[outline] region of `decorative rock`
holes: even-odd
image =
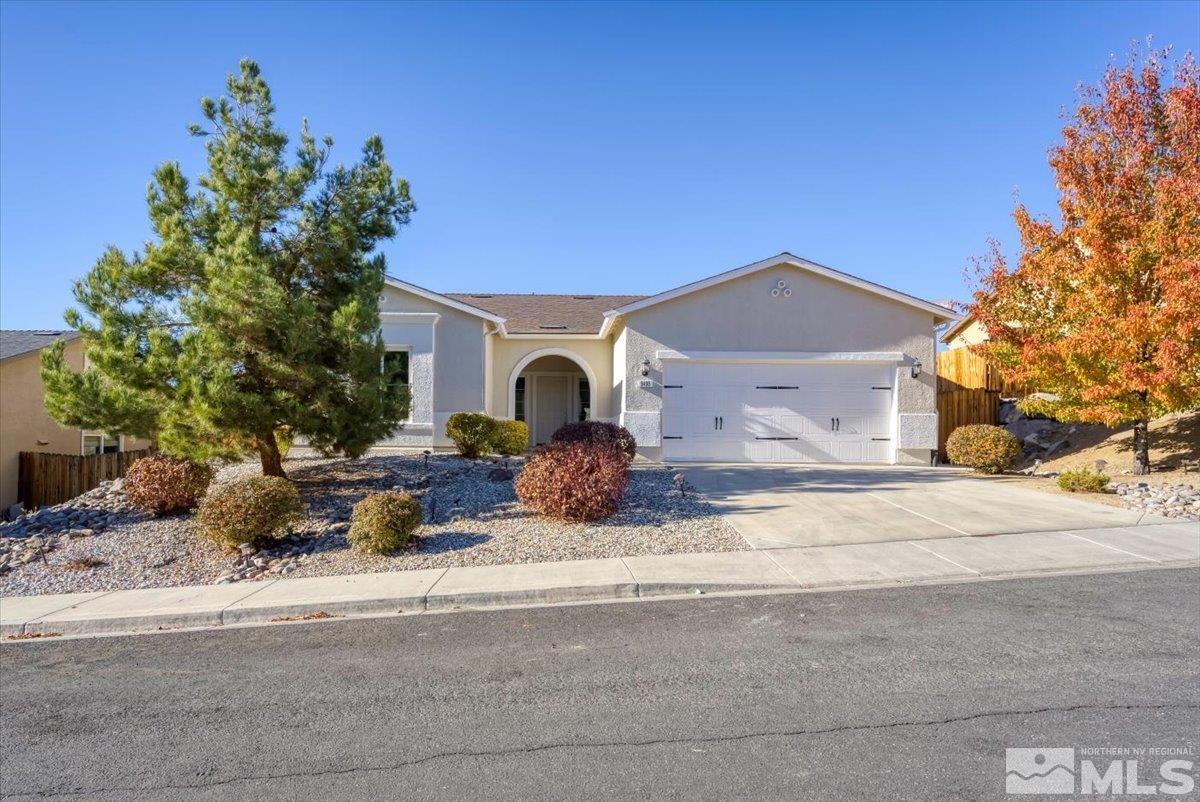
[[[1125,507],[1141,510],[1168,517],[1200,520],[1200,494],[1190,484],[1150,486],[1146,481],[1135,484],[1119,483],[1112,488]]]
[[[659,466],[634,467],[622,511],[601,525],[564,523],[538,518],[517,504],[511,481],[490,481],[488,473],[502,467],[518,474],[524,461],[515,457],[507,465],[486,461],[471,463],[452,455],[431,455],[426,468],[420,454],[374,454],[363,460],[304,458],[289,460],[288,470],[303,490],[308,515],[289,536],[260,549],[237,550],[232,556],[195,536],[190,515],[151,517],[128,508],[123,493],[99,489],[55,510],[44,510],[0,526],[0,593],[6,596],[235,582],[468,565],[491,565],[627,555],[740,550],[746,544],[701,495],[673,493],[673,471]],[[363,555],[348,548],[346,533],[352,504],[367,493],[397,486],[408,488],[429,513],[417,547],[388,556]],[[226,482],[260,473],[256,462],[222,467],[215,481]],[[56,539],[58,551],[43,565],[40,551],[26,547],[27,537],[37,534],[45,545]],[[78,558],[102,559],[105,564],[85,572],[61,571],[62,562]],[[51,537],[78,529],[92,529],[92,538]],[[432,520],[438,510],[450,510],[456,521]],[[54,512],[65,523],[80,509],[84,513],[68,525],[54,526]]]

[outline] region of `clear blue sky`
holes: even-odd
[[[193,177],[200,168],[201,144],[184,133],[202,95],[216,95],[241,56],[257,58],[275,94],[281,124],[294,133],[302,116],[336,140],[335,155],[353,161],[365,136],[380,133],[394,168],[411,180],[420,211],[386,250],[392,274],[438,290],[651,293],[787,250],[929,299],[964,296],[962,268],[993,234],[1011,246],[1013,190],[1035,208],[1053,212],[1054,189],[1044,160],[1078,81],[1096,82],[1107,60],[1148,35],[1181,51],[1200,49],[1200,3],[792,5],[648,4],[425,5],[4,3],[0,11],[0,323],[5,328],[60,326],[72,279],[86,272],[107,243],[136,250],[148,234],[143,192],[155,163],[179,159]]]

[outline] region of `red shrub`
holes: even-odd
[[[545,517],[577,522],[596,520],[610,516],[618,510],[628,484],[628,460],[624,454],[611,446],[574,442],[559,442],[540,447],[533,452],[515,483],[516,496],[524,504]]]
[[[194,508],[206,491],[213,477],[213,471],[209,466],[164,455],[155,455],[139,459],[128,468],[123,485],[128,500],[135,507],[158,516]]]
[[[571,443],[576,442],[612,446],[623,452],[631,459],[636,455],[636,441],[633,435],[625,428],[612,423],[597,421],[584,421],[565,424],[552,435],[551,441],[555,443]]]

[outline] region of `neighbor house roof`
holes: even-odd
[[[607,310],[641,300],[645,296],[635,295],[544,294],[463,293],[446,293],[447,297],[468,305],[486,310],[504,319],[506,331],[510,334],[599,334]]]
[[[72,330],[0,330],[0,360],[5,360],[28,353],[40,350],[59,340],[73,340],[78,338],[78,333]]]
[[[785,252],[772,257],[621,305],[615,305],[605,312],[605,323],[600,332],[606,335],[616,317],[633,312],[763,270],[783,265],[790,265],[864,290],[930,313],[938,319],[955,322],[960,317],[953,310],[893,289]]]
[[[964,316],[956,322],[952,323],[942,334],[940,338],[941,342],[948,343],[968,327],[974,321],[970,314]]]

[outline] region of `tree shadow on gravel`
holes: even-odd
[[[491,535],[478,533],[455,531],[447,531],[434,534],[422,534],[418,542],[417,551],[424,554],[441,554],[469,549],[484,544],[494,539]]]

